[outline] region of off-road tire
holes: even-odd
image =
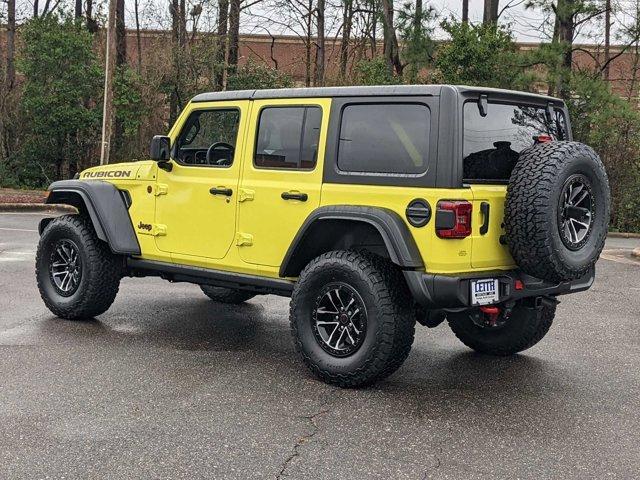
[[[70,320],[83,320],[90,319],[105,312],[112,304],[117,294],[123,270],[123,258],[113,254],[106,243],[98,239],[90,220],[80,215],[65,215],[56,218],[48,224],[41,235],[36,254],[36,274],[38,289],[47,308],[58,317]],[[52,280],[49,269],[54,247],[59,240],[70,240],[78,247],[82,270],[77,288],[69,297],[59,294]]]
[[[204,294],[212,300],[220,303],[233,304],[240,304],[254,297],[254,293],[248,291],[237,289],[232,289],[223,287],[219,287],[207,285],[199,285]]]
[[[590,147],[577,142],[560,141],[540,144],[522,152],[519,160],[512,172],[507,190],[504,221],[507,240],[511,254],[518,265],[525,273],[552,282],[560,282],[574,280],[586,275],[594,265],[603,249],[608,227],[610,204],[610,196],[607,176],[602,161]],[[562,192],[568,182],[577,176],[583,176],[590,184],[593,201],[592,227],[582,246],[572,251],[561,239],[560,224]]]
[[[470,312],[448,313],[447,319],[451,329],[459,340],[468,347],[480,353],[499,356],[509,356],[527,349],[538,343],[548,332],[554,319],[556,307],[552,304],[545,303],[541,307],[540,312],[520,304],[516,306],[506,324],[500,327],[491,328],[478,326],[471,318]]]
[[[415,313],[409,291],[400,271],[388,261],[374,255],[356,251],[332,251],[315,258],[303,270],[294,288],[290,304],[290,325],[296,348],[309,369],[320,379],[328,383],[342,387],[359,387],[369,385],[388,376],[400,367],[409,354],[414,337],[415,323]],[[324,286],[337,281],[346,283],[360,295],[367,312],[367,328],[362,345],[351,355],[340,358],[330,355],[320,345],[312,331],[313,309],[319,293]]]

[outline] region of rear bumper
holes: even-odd
[[[530,297],[542,296],[546,295],[555,296],[587,290],[593,283],[595,276],[595,267],[585,276],[577,280],[559,283],[550,283],[525,274],[519,270],[505,271],[489,271],[459,275],[446,275],[432,274],[416,271],[403,271],[410,290],[416,302],[427,308],[448,309],[461,309],[471,307],[470,296],[470,283],[471,279],[495,278],[499,280],[499,303]],[[522,281],[525,287],[521,290],[516,290],[514,284],[516,280]]]

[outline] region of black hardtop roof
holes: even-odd
[[[560,99],[539,94],[502,89],[457,85],[387,85],[383,86],[360,86],[293,88],[254,90],[244,90],[200,93],[193,98],[191,102],[206,102],[232,100],[244,100],[284,98],[337,97],[366,96],[439,96],[443,89],[448,88],[464,94],[485,93],[491,96],[492,94],[502,97],[527,97],[541,101],[550,101],[563,103]]]

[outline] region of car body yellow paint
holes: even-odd
[[[506,187],[502,185],[477,185],[456,189],[323,183],[324,156],[332,100],[328,98],[289,98],[264,100],[237,100],[189,103],[168,134],[173,146],[188,116],[196,109],[235,108],[240,109],[240,121],[233,164],[228,168],[222,168],[181,165],[172,159],[170,171],[159,167],[155,161],[142,161],[94,167],[82,172],[79,179],[89,181],[99,180],[112,183],[119,189],[128,191],[132,201],[129,212],[141,249],[139,258],[277,278],[280,265],[295,236],[308,215],[318,207],[333,205],[355,205],[391,209],[403,219],[409,201],[419,198],[427,200],[434,212],[439,200],[466,200],[473,203],[472,235],[463,239],[442,239],[437,237],[433,218],[425,227],[414,227],[404,220],[416,243],[428,273],[457,274],[468,272],[512,269],[515,265],[505,245],[500,242]],[[267,106],[318,106],[323,110],[317,164],[313,170],[273,170],[256,168],[253,159],[260,110]],[[479,229],[483,222],[481,207],[482,202],[488,203],[491,211],[491,221],[487,234],[481,235]],[[307,192],[307,202],[282,200],[281,192]],[[208,191],[213,187],[225,187],[233,190],[231,197],[211,195]]]

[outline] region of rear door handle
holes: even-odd
[[[308,195],[305,193],[298,192],[294,192],[288,191],[290,192],[284,192],[281,194],[281,198],[285,200],[297,200],[302,201],[304,202],[308,200]]]
[[[213,187],[209,190],[212,195],[217,195],[232,196],[233,191],[229,188],[223,187]]]
[[[485,235],[488,231],[489,227],[490,215],[490,204],[487,202],[481,202],[480,209],[481,213],[483,217],[483,222],[480,227],[479,231],[481,235]]]

